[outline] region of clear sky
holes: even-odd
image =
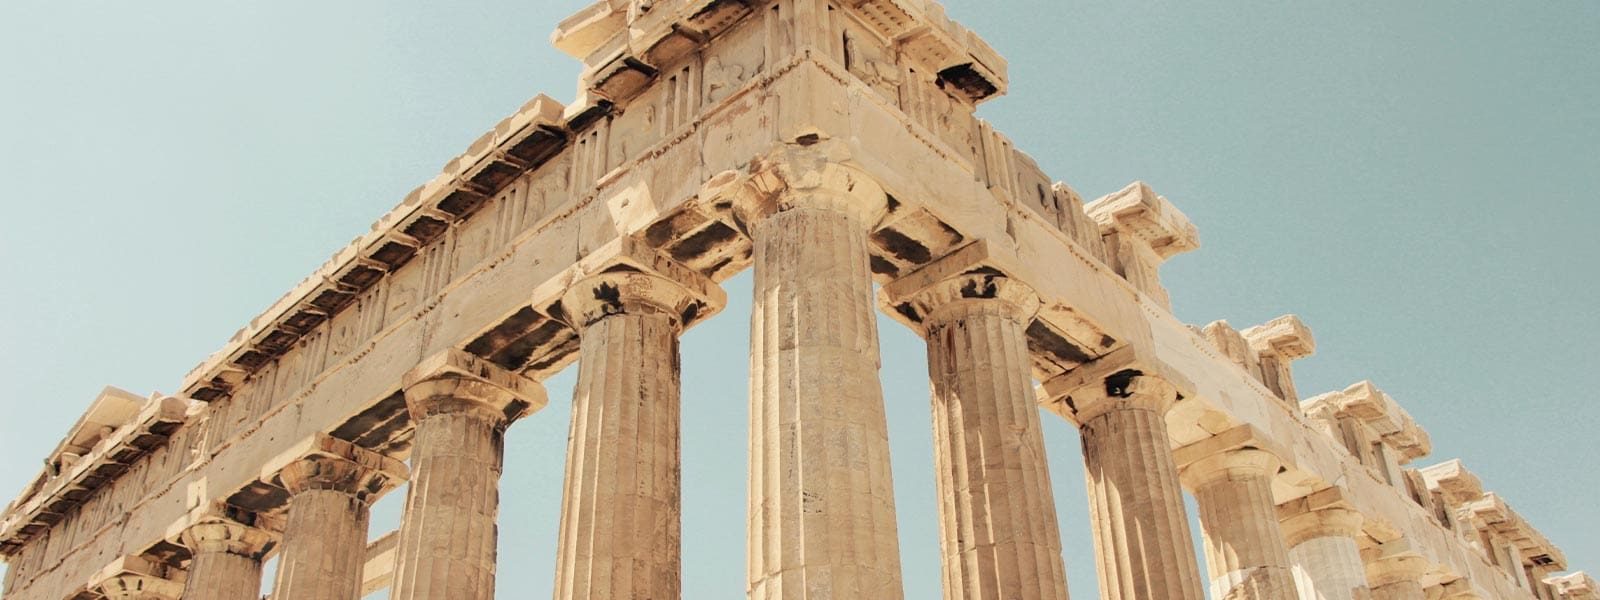
[[[1141,178],[1184,210],[1202,231],[1202,249],[1174,260],[1162,271],[1179,316],[1192,324],[1224,318],[1241,328],[1293,311],[1315,330],[1319,353],[1296,365],[1298,388],[1308,396],[1370,378],[1400,401],[1432,435],[1435,452],[1420,465],[1458,456],[1564,550],[1575,568],[1600,569],[1597,368],[1596,262],[1600,255],[1600,3],[1575,0],[1540,2],[1079,2],[951,0],[948,10],[1010,59],[1011,93],[980,110],[1051,173],[1092,199]],[[171,393],[188,370],[478,136],[537,92],[571,100],[578,66],[547,45],[549,31],[585,1],[214,3],[195,0],[137,3],[12,0],[0,6],[0,365],[0,493],[9,501],[103,385]],[[749,274],[728,281],[729,308],[684,338],[685,598],[736,599],[743,591],[747,331]],[[572,371],[548,380],[552,405],[510,429],[502,493],[500,598],[549,595]],[[882,319],[883,381],[889,412],[908,599],[938,598],[937,535],[924,349],[915,335]],[[1065,421],[1045,419],[1072,593],[1092,599],[1095,586],[1077,435]],[[391,494],[376,510],[374,536],[397,526],[401,494]]]

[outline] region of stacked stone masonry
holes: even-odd
[[[540,95],[501,122],[188,374],[178,395],[144,398],[108,387],[49,455],[41,474],[0,515],[5,599],[250,598],[261,588],[262,560],[278,560],[273,597],[353,599],[384,588],[404,600],[493,597],[505,427],[546,405],[543,379],[579,362],[557,550],[556,598],[681,597],[678,336],[726,304],[718,282],[753,267],[748,594],[753,598],[902,598],[903,590],[874,318],[879,308],[927,340],[946,599],[1066,599],[1067,585],[1041,432],[1044,412],[1080,429],[1102,598],[1362,598],[1589,599],[1597,587],[1519,513],[1457,461],[1413,468],[1432,448],[1424,429],[1372,382],[1302,398],[1291,365],[1316,350],[1309,328],[1293,315],[1239,331],[1222,320],[1199,328],[1175,320],[1159,266],[1199,245],[1197,230],[1173,203],[1138,181],[1092,202],[1049,176],[973,110],[1008,90],[1006,61],[931,0],[601,0],[560,23],[552,43],[584,64],[577,99],[567,106]],[[405,485],[402,528],[368,543],[370,503]],[[1204,559],[1194,553],[1184,490],[1196,498]]]

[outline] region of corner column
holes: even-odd
[[[387,492],[407,480],[405,466],[397,460],[330,436],[320,434],[287,454],[294,457],[279,473],[279,478],[290,496],[284,528],[284,541],[277,568],[273,596],[277,600],[350,600],[359,597],[366,554],[370,505]]]
[[[183,594],[183,600],[258,600],[261,595],[261,556],[273,543],[272,536],[267,532],[222,515],[208,515],[184,529],[180,537],[193,556]]]
[[[897,600],[903,596],[885,411],[878,375],[879,361],[867,235],[885,206],[885,195],[875,182],[839,161],[847,157],[843,144],[821,141],[811,146],[789,148],[757,161],[753,192],[735,209],[738,220],[753,240],[755,280],[751,330],[751,411],[748,576],[750,600],[854,598]]]
[[[578,382],[574,392],[557,560],[555,596],[556,600],[650,598],[656,600],[675,600],[681,597],[680,378],[679,336],[688,322],[721,306],[723,295],[715,283],[685,269],[672,269],[671,277],[636,271],[602,273],[580,280],[563,295],[560,312],[579,333],[581,348]]]
[[[1279,521],[1289,548],[1289,556],[1301,600],[1357,600],[1369,597],[1366,573],[1357,542],[1363,520],[1362,514],[1348,508],[1326,507],[1313,510],[1298,510]]]
[[[547,404],[542,385],[465,353],[452,350],[426,360],[403,378],[404,395],[415,427],[411,457],[412,473],[398,544],[395,576],[391,596],[394,600],[490,600],[494,597],[497,537],[498,485],[502,467],[504,431],[510,422]]]
[[[1109,355],[1043,383],[1045,398],[1064,401],[1070,418],[1080,426],[1101,596],[1104,600],[1203,600],[1199,571],[1164,416],[1177,398],[1176,389],[1161,379],[1146,375],[1126,360]]]
[[[1034,399],[1026,331],[1041,305],[1033,290],[1015,279],[965,270],[946,278],[944,259],[884,287],[880,295],[888,305],[920,319],[927,346],[931,386],[936,479],[939,500],[944,599],[949,600],[1066,600],[1068,593],[1060,538],[1037,403]]]
[[[1297,594],[1288,551],[1279,526],[1271,489],[1271,479],[1278,469],[1279,460],[1268,452],[1258,449],[1232,449],[1199,458],[1183,469],[1181,476],[1196,498],[1204,542],[1212,598],[1271,600],[1294,598]]]

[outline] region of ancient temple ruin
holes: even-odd
[[[1292,364],[1315,351],[1311,331],[1293,315],[1241,330],[1220,321],[1199,328],[1174,319],[1158,273],[1163,260],[1198,247],[1197,230],[1174,205],[1141,182],[1087,203],[972,112],[1007,89],[1006,61],[931,0],[603,0],[560,23],[552,42],[584,65],[579,97],[567,106],[540,95],[509,116],[187,375],[179,395],[147,398],[108,388],[48,456],[46,468],[0,516],[6,600],[120,599],[255,600],[265,558],[278,558],[272,598],[350,600],[385,587],[398,600],[492,599],[503,433],[512,420],[540,418],[546,376],[578,362],[556,569],[556,599],[681,598],[678,336],[724,306],[720,281],[753,267],[748,594],[752,600],[900,599],[903,593],[874,316],[880,309],[927,339],[946,599],[1066,600],[1066,579],[1040,420],[1060,417],[1081,430],[1101,597],[1109,599],[1597,599],[1595,582],[1568,569],[1562,552],[1458,461],[1411,467],[1431,451],[1427,434],[1394,399],[1368,381],[1316,396],[1295,388]],[[370,503],[400,489],[407,497],[399,531],[367,542]],[[1201,532],[1191,532],[1183,490],[1195,497]]]

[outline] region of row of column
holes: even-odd
[[[883,194],[871,181],[835,163],[813,163],[804,174],[782,173],[769,193],[738,207],[738,219],[754,242],[755,296],[752,314],[748,595],[753,600],[903,597],[867,238]],[[624,268],[580,280],[562,297],[560,314],[579,334],[582,358],[573,404],[558,547],[556,599],[676,598],[680,595],[679,336],[709,282]],[[1041,303],[1026,285],[979,267],[885,288],[886,301],[909,306],[928,343],[945,599],[1066,600],[1067,585],[1025,333]],[[417,369],[403,384],[414,424],[410,477],[391,595],[395,600],[492,599],[494,590],[499,479],[506,425],[544,402],[542,387],[464,355],[452,354]],[[1045,383],[1045,391],[1065,402],[1081,432],[1102,598],[1115,600],[1204,598],[1164,416],[1178,397],[1173,387],[1130,364],[1097,363]],[[1187,464],[1181,476],[1196,493],[1213,598],[1358,598],[1366,585],[1349,515],[1312,512],[1281,531],[1269,484],[1278,467],[1269,453],[1244,447]],[[407,476],[403,464],[328,437],[314,453],[284,468],[280,479],[290,495],[274,599],[352,600],[360,591],[369,505]],[[194,526],[184,536],[195,557],[184,599],[254,599],[265,535],[241,523],[215,521]],[[1421,598],[1421,593],[1386,580],[1373,598]]]

